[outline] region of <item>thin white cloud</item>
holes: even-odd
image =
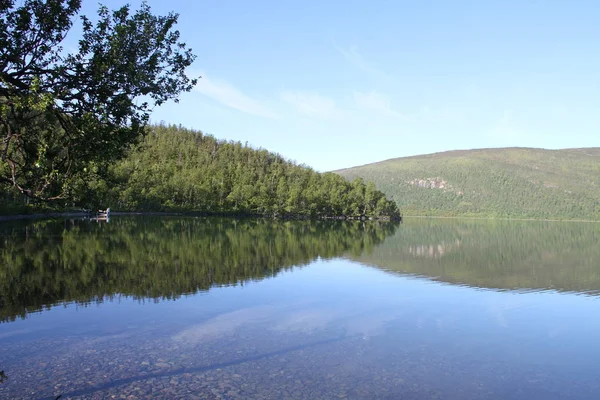
[[[249,114],[267,118],[278,118],[278,115],[260,101],[247,95],[227,82],[217,80],[213,80],[207,77],[206,74],[202,74],[202,78],[198,80],[198,84],[195,86],[195,90],[226,106]]]
[[[345,49],[340,46],[333,40],[333,45],[338,52],[353,66],[378,78],[386,80],[393,80],[391,76],[390,76],[382,70],[375,64],[366,60],[359,52],[357,46],[353,45],[349,49]]]
[[[271,330],[283,332],[299,332],[310,333],[319,329],[323,329],[335,321],[336,317],[334,310],[330,310],[307,308],[306,309],[299,311],[287,313],[282,319],[272,326]]]
[[[232,334],[242,327],[263,322],[269,319],[274,312],[275,308],[271,306],[256,306],[242,309],[222,314],[204,322],[187,328],[172,336],[172,339],[183,344],[197,344],[205,341],[218,339],[222,336]]]
[[[333,99],[314,93],[285,91],[281,93],[281,99],[294,107],[297,112],[305,116],[321,118],[326,118],[335,116],[341,112]]]
[[[356,107],[360,110],[363,111],[373,112],[385,115],[399,117],[405,119],[405,115],[392,109],[390,99],[387,95],[373,91],[368,92],[354,92],[354,99]]]

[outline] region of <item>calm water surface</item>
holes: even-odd
[[[600,399],[600,224],[408,219],[404,224],[295,222],[191,218],[114,217],[109,223],[69,220],[0,224],[0,371],[0,399],[103,399],[107,398],[238,399]]]

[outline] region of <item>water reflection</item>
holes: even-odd
[[[110,302],[77,310],[72,305],[0,326],[0,332],[14,330],[22,333],[0,340],[0,359],[10,378],[0,388],[0,397],[47,399],[60,394],[66,399],[139,398],[210,398],[375,399],[567,399],[596,398],[600,391],[597,380],[600,349],[594,345],[600,332],[600,320],[591,318],[600,308],[596,298],[548,293],[513,295],[507,293],[475,290],[417,279],[407,279],[339,259],[313,262],[310,267],[279,273],[276,278],[240,287],[217,287],[207,293],[158,303]]]
[[[250,220],[187,218],[123,218],[113,218],[110,224],[79,220],[45,221],[24,225],[16,223],[1,226],[0,257],[0,321],[12,320],[58,303],[75,301],[83,304],[121,295],[153,299],[172,299],[221,285],[233,285],[274,276],[282,270],[305,265],[318,258],[328,259],[349,252],[356,256],[369,251],[397,228],[395,223],[344,221],[331,222],[305,221],[276,222],[265,220]]]
[[[595,287],[594,271],[598,268],[597,226],[582,224],[510,223],[482,221],[407,220],[401,227],[385,224],[248,221],[165,218],[114,218],[109,225],[77,221],[67,221],[5,226],[0,247],[3,262],[0,298],[3,318],[15,320],[0,324],[0,367],[8,376],[0,387],[0,399],[100,399],[109,398],[346,399],[590,399],[600,397],[597,337],[600,333],[600,298],[541,290],[546,288],[583,292]],[[47,312],[29,313],[59,303],[66,303]],[[469,286],[496,288],[504,290],[474,290]],[[533,292],[506,290],[536,288]]]
[[[439,281],[476,287],[505,290],[549,290],[564,291],[600,295],[600,223],[572,223],[529,221],[511,221],[407,219],[401,229],[387,239],[372,252],[351,259],[395,272],[420,276]]]

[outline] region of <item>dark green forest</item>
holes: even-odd
[[[395,201],[405,216],[470,216],[479,217],[600,220],[600,148],[549,150],[526,148],[507,148],[455,151],[395,159],[342,170],[336,172],[348,179],[362,178],[374,182],[378,188]]]
[[[347,254],[357,256],[370,251],[387,236],[392,235],[399,225],[393,222],[333,221],[276,221],[261,219],[154,217],[115,217],[108,223],[98,223],[91,220],[48,220],[31,223],[4,223],[0,228],[0,321],[12,320],[60,303],[71,302],[86,304],[119,295],[132,296],[139,299],[173,299],[185,294],[208,290],[214,286],[242,284],[270,277],[288,269],[305,265],[318,258],[327,259]]]
[[[101,207],[121,211],[147,211],[198,212],[214,214],[271,216],[318,217],[356,216],[398,218],[400,214],[395,203],[386,199],[382,192],[378,191],[373,183],[367,183],[359,178],[349,182],[335,173],[319,173],[308,167],[291,162],[279,155],[263,149],[256,149],[238,142],[219,140],[210,135],[176,126],[155,125],[149,128],[148,133],[140,144],[132,148],[125,158],[115,163],[100,175],[108,178],[87,179],[78,186],[75,204],[93,208]],[[21,196],[5,187],[4,198],[6,204],[18,202]]]

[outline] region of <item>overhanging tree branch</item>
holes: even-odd
[[[135,13],[127,5],[113,12],[101,5],[98,11],[98,20],[95,24],[82,15],[83,30],[77,51],[64,56],[60,47],[81,7],[81,0],[24,0],[19,7],[12,1],[0,1],[0,144],[0,182],[9,182],[23,194],[40,199],[75,198],[71,186],[74,181],[82,181],[93,170],[97,171],[118,158],[143,135],[152,109],[168,100],[177,100],[179,93],[191,90],[197,81],[188,77],[185,71],[195,58],[191,50],[179,41],[179,32],[173,29],[179,15],[154,16],[145,1]],[[139,104],[135,103],[142,95],[151,100]]]

